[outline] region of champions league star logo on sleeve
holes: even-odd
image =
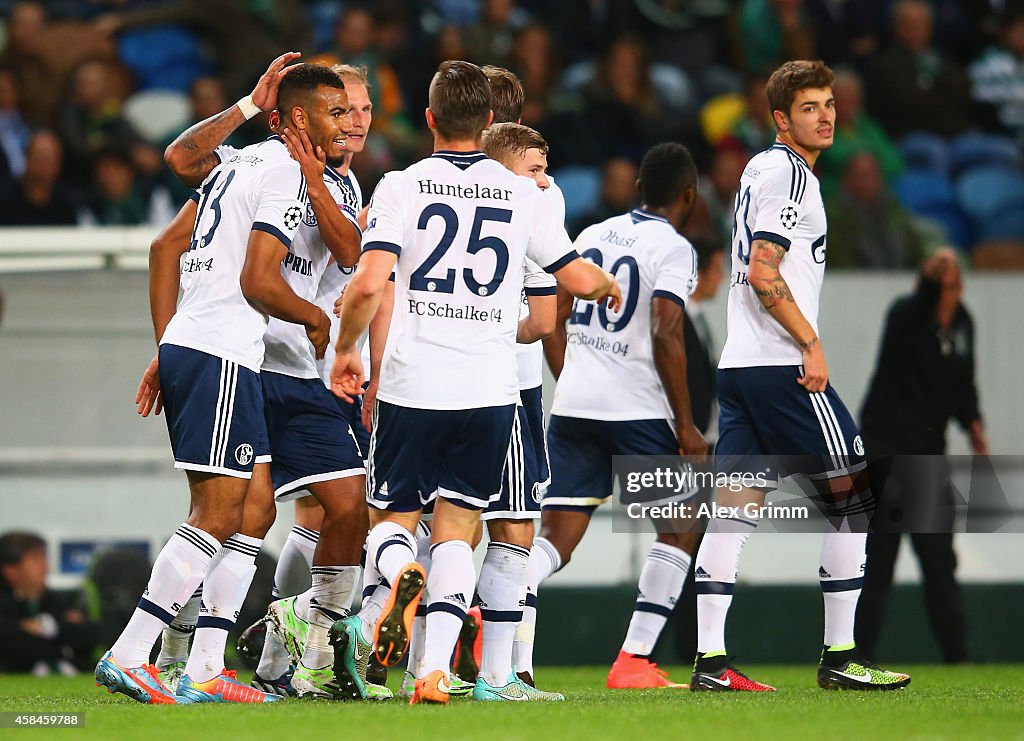
[[[296,230],[303,215],[302,209],[297,206],[290,206],[283,215],[283,224],[290,230]]]
[[[780,213],[780,222],[786,229],[790,230],[794,229],[798,222],[798,212],[794,207],[786,205]]]

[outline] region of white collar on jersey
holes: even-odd
[[[667,224],[668,222],[667,218],[637,208],[632,210],[631,210],[629,214],[634,224],[644,221],[659,221]]]
[[[789,153],[799,159],[799,161],[810,169],[810,166],[804,157],[782,141],[775,141],[771,148],[772,149],[780,149]]]

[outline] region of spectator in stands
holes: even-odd
[[[899,150],[879,123],[863,110],[863,90],[860,78],[854,71],[840,69],[836,73],[832,88],[835,97],[836,117],[833,145],[822,153],[816,167],[823,195],[826,199],[837,192],[852,157],[859,152],[870,152],[878,162],[886,183],[892,184],[903,171],[903,160]]]
[[[10,532],[0,536],[0,632],[4,636],[3,649],[0,653],[0,672],[31,672],[40,676],[53,673],[74,674],[89,667],[95,660],[93,654],[98,646],[98,633],[95,625],[88,620],[73,598],[68,598],[46,587],[46,577],[48,570],[45,542],[37,535],[25,532]]]
[[[13,5],[8,18],[7,41],[0,58],[0,62],[11,69],[17,81],[18,88],[27,93],[20,101],[21,111],[31,125],[48,125],[51,121],[55,105],[59,98],[61,79],[59,73],[45,55],[42,46],[46,21],[45,7],[40,2],[18,2]]]
[[[636,183],[638,176],[638,169],[636,163],[628,158],[616,157],[606,161],[603,166],[600,199],[593,209],[580,217],[572,228],[573,238],[588,226],[604,221],[610,217],[626,213],[637,205]]]
[[[67,151],[68,174],[80,183],[89,182],[93,167],[93,158],[102,149],[117,147],[130,151],[138,167],[147,174],[156,174],[162,166],[162,159],[155,148],[145,143],[122,114],[122,99],[115,85],[110,66],[103,61],[86,61],[76,69],[72,76],[70,97],[61,114],[60,132]]]
[[[746,150],[753,153],[769,148],[775,142],[775,129],[765,90],[767,78],[755,76],[748,79],[745,86],[745,114],[732,126],[732,136],[739,140]]]
[[[18,109],[19,99],[16,77],[12,68],[0,65],[0,164],[0,184],[19,178],[25,173],[25,152],[30,136],[30,132]]]
[[[878,161],[872,153],[863,151],[850,156],[844,173],[841,188],[827,202],[828,231],[827,256],[829,268],[902,269],[911,268],[917,265],[923,253],[923,243],[915,229],[910,215],[886,187]]]
[[[75,225],[77,217],[76,203],[67,185],[61,178],[63,150],[60,140],[52,131],[43,130],[35,133],[30,140],[26,154],[25,173],[21,180],[13,184],[7,193],[0,195],[0,226],[42,226]]]
[[[519,31],[516,36],[512,52],[511,68],[522,81],[526,94],[522,123],[545,132],[551,97],[555,94],[559,86],[561,69],[555,54],[555,43],[550,31],[542,25],[530,24]]]
[[[723,140],[714,150],[708,171],[700,177],[698,188],[699,200],[684,229],[684,234],[689,237],[699,237],[712,241],[731,243],[736,193],[741,175],[751,155],[738,140],[730,137]]]
[[[805,0],[744,0],[737,14],[734,37],[734,59],[736,67],[748,74],[767,75],[783,62],[793,59],[812,59],[816,57],[814,28],[809,23],[803,7]]]
[[[863,72],[871,56],[877,53],[888,24],[885,3],[877,2],[836,2],[832,0],[807,0],[806,10],[815,29],[818,54],[823,61],[834,67],[841,64],[848,64]]]
[[[88,201],[89,220],[103,226],[144,224],[147,220],[148,214],[147,200],[138,185],[136,173],[131,158],[124,151],[114,148],[99,151],[94,161],[94,181]]]
[[[528,14],[516,5],[515,0],[483,0],[481,18],[475,23],[467,27],[464,32],[467,44],[473,61],[479,64],[491,64],[507,68],[510,64],[512,48],[516,32],[527,24],[529,19]]]
[[[899,137],[913,131],[925,131],[945,136],[956,135],[970,126],[970,112],[967,79],[960,67],[933,45],[934,26],[933,11],[927,0],[898,0],[892,7],[892,38],[889,48],[876,59],[870,87],[870,108],[892,137]]]
[[[968,73],[971,84],[971,96],[975,104],[974,119],[984,130],[1012,135],[1024,140],[1024,9],[1016,8],[1004,15],[1000,28],[999,43],[989,48],[969,66]]]

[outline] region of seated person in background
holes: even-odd
[[[600,199],[594,207],[575,221],[570,228],[570,232],[574,237],[586,227],[627,211],[636,206],[636,182],[638,175],[638,169],[635,162],[625,157],[615,157],[603,163]]]
[[[985,50],[968,68],[974,112],[974,119],[984,130],[1024,138],[1024,7],[1007,10],[1001,21],[998,43]]]
[[[0,632],[4,637],[0,655],[0,672],[31,672],[40,676],[55,672],[71,675],[91,664],[97,644],[97,629],[74,604],[72,600],[46,587],[48,566],[45,543],[39,536],[25,532],[11,532],[0,536]]]
[[[911,268],[917,265],[923,253],[923,241],[915,229],[911,215],[885,186],[877,159],[869,152],[861,152],[852,156],[847,164],[839,191],[826,202],[828,223],[827,260],[830,268],[857,268],[868,269]]]
[[[55,226],[76,224],[77,212],[76,202],[61,176],[63,160],[63,147],[53,131],[41,130],[35,133],[30,140],[26,154],[25,175],[0,193],[0,226]]]

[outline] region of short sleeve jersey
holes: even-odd
[[[555,390],[552,413],[565,416],[612,421],[655,419],[672,419],[673,415],[654,363],[651,335],[652,299],[662,297],[683,306],[697,284],[696,258],[692,246],[662,217],[638,209],[586,228],[577,238],[575,247],[585,259],[589,259],[615,275],[622,289],[623,304],[619,312],[612,312],[603,304],[576,298],[567,326],[567,345],[564,365]]]
[[[175,313],[160,342],[191,348],[226,359],[258,372],[264,357],[263,337],[267,326],[267,317],[251,305],[242,294],[240,280],[251,230],[271,233],[290,248],[306,209],[306,184],[299,167],[279,139],[273,137],[260,143],[236,151],[213,170],[196,193],[198,211],[189,250],[184,257],[181,270],[182,295]]]
[[[519,399],[514,341],[522,304],[525,257],[552,273],[578,257],[551,202],[531,179],[517,176],[481,153],[438,152],[402,171],[388,173],[377,187],[370,204],[367,229],[363,237],[363,251],[386,250],[399,256],[395,270],[395,304],[381,371],[378,398],[397,405],[429,409],[471,409],[515,403]]]
[[[818,181],[803,157],[781,143],[753,157],[742,174],[736,198],[731,250],[732,262],[728,303],[727,338],[719,364],[720,368],[791,365],[802,363],[802,351],[786,330],[764,309],[749,283],[748,276],[751,247],[754,240],[767,240],[785,247],[786,253],[780,264],[780,274],[785,279],[802,314],[817,332],[819,297],[824,275],[826,247],[826,217]]]

